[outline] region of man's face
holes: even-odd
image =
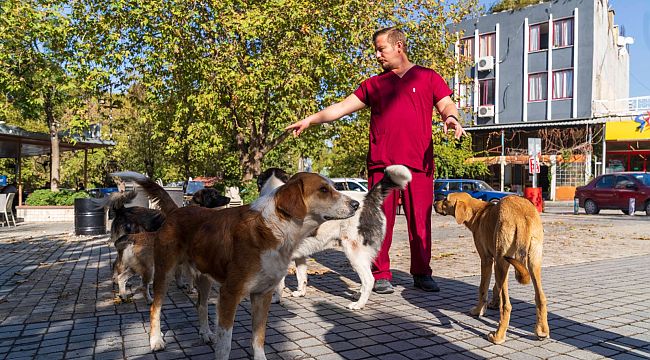
[[[391,70],[396,68],[399,63],[401,57],[400,52],[401,47],[401,43],[397,42],[394,46],[389,43],[387,39],[388,35],[384,34],[377,37],[375,43],[376,57],[381,66],[385,70]]]

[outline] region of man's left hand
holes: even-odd
[[[466,133],[462,126],[454,117],[450,116],[445,119],[445,120],[443,124],[443,133],[447,133],[448,129],[450,128],[454,129],[454,135],[455,139],[460,139],[461,135],[466,135]]]

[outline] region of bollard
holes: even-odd
[[[629,215],[634,215],[635,209],[635,199],[636,198],[632,197],[629,199],[629,203],[628,210]]]
[[[578,198],[574,198],[573,214],[576,215],[578,214],[579,210],[579,200]]]

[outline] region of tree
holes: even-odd
[[[527,6],[532,5],[538,4],[541,2],[547,2],[551,0],[501,0],[495,4],[491,7],[490,12],[494,13],[496,12],[516,10]]]
[[[80,38],[76,36],[74,23],[66,14],[64,6],[53,1],[41,0],[6,0],[0,6],[0,90],[3,110],[12,107],[19,110],[24,120],[45,120],[51,139],[51,190],[58,191],[60,175],[59,131],[66,127],[77,129],[85,128],[86,123],[81,113],[84,103],[84,92],[95,77],[85,71],[85,58],[77,51]],[[95,69],[95,75],[101,72]]]
[[[378,28],[389,24],[402,24],[412,35],[413,42],[424,65],[437,64],[444,76],[453,73],[454,61],[448,55],[451,36],[443,32],[448,21],[457,22],[468,14],[476,0],[465,0],[447,7],[440,3],[413,1],[393,1],[373,3],[370,7],[366,1],[350,0],[333,2],[288,0],[260,2],[219,1],[197,2],[137,2],[85,0],[73,3],[73,11],[93,49],[103,49],[113,69],[117,69],[120,81],[128,86],[136,82],[145,88],[152,107],[153,137],[162,141],[169,168],[181,169],[184,176],[199,173],[220,174],[227,178],[248,180],[260,172],[265,157],[283,162],[282,157],[320,156],[325,142],[346,124],[315,128],[298,141],[291,141],[291,147],[279,146],[288,138],[283,127],[348,94],[366,77],[376,72],[378,68],[372,54],[371,34]]]

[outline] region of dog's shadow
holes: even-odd
[[[499,320],[499,311],[486,309],[484,316],[476,317],[469,315],[469,310],[475,306],[477,301],[480,276],[474,276],[452,279],[434,277],[442,290],[437,293],[428,293],[414,288],[411,274],[394,269],[392,284],[398,288],[395,294],[383,295],[372,293],[366,307],[360,311],[351,311],[346,309],[347,302],[353,299],[354,286],[350,287],[351,281],[360,286],[359,277],[350,266],[342,252],[335,250],[327,250],[313,255],[314,259],[332,271],[319,275],[309,275],[309,286],[306,299],[296,299],[297,302],[308,301],[309,296],[314,296],[314,288],[338,298],[332,300],[352,317],[362,317],[369,312],[374,312],[386,308],[386,303],[397,296],[412,305],[407,311],[417,313],[427,318],[426,328],[418,330],[431,336],[430,327],[442,332],[460,330],[477,336],[471,341],[491,347],[486,335],[497,328]],[[557,286],[564,278],[563,269],[570,265],[544,269],[545,278],[544,289],[548,299],[548,320],[552,339],[539,341],[535,334],[536,312],[533,286],[517,284],[512,268],[509,278],[509,292],[512,308],[511,319],[506,343],[515,341],[524,343],[528,346],[539,346],[551,341],[563,344],[601,356],[608,357],[618,353],[625,353],[633,349],[640,354],[650,357],[650,343],[625,331],[618,333],[605,324],[589,324],[588,319],[602,318],[605,323],[611,315],[592,313],[585,316],[574,310],[567,312],[567,296],[573,299],[574,292]],[[575,307],[585,307],[583,313],[590,313],[590,309],[595,306],[588,301],[580,301]],[[295,290],[295,276],[287,276],[287,285]],[[495,280],[492,276],[489,294],[491,299],[491,291]],[[635,260],[642,264],[643,257]],[[626,294],[638,298],[638,294]],[[405,305],[398,302],[397,307]],[[552,311],[557,305],[558,311]],[[589,266],[598,267],[597,263]],[[633,326],[631,319],[628,325]],[[634,301],[630,299],[619,301]]]

